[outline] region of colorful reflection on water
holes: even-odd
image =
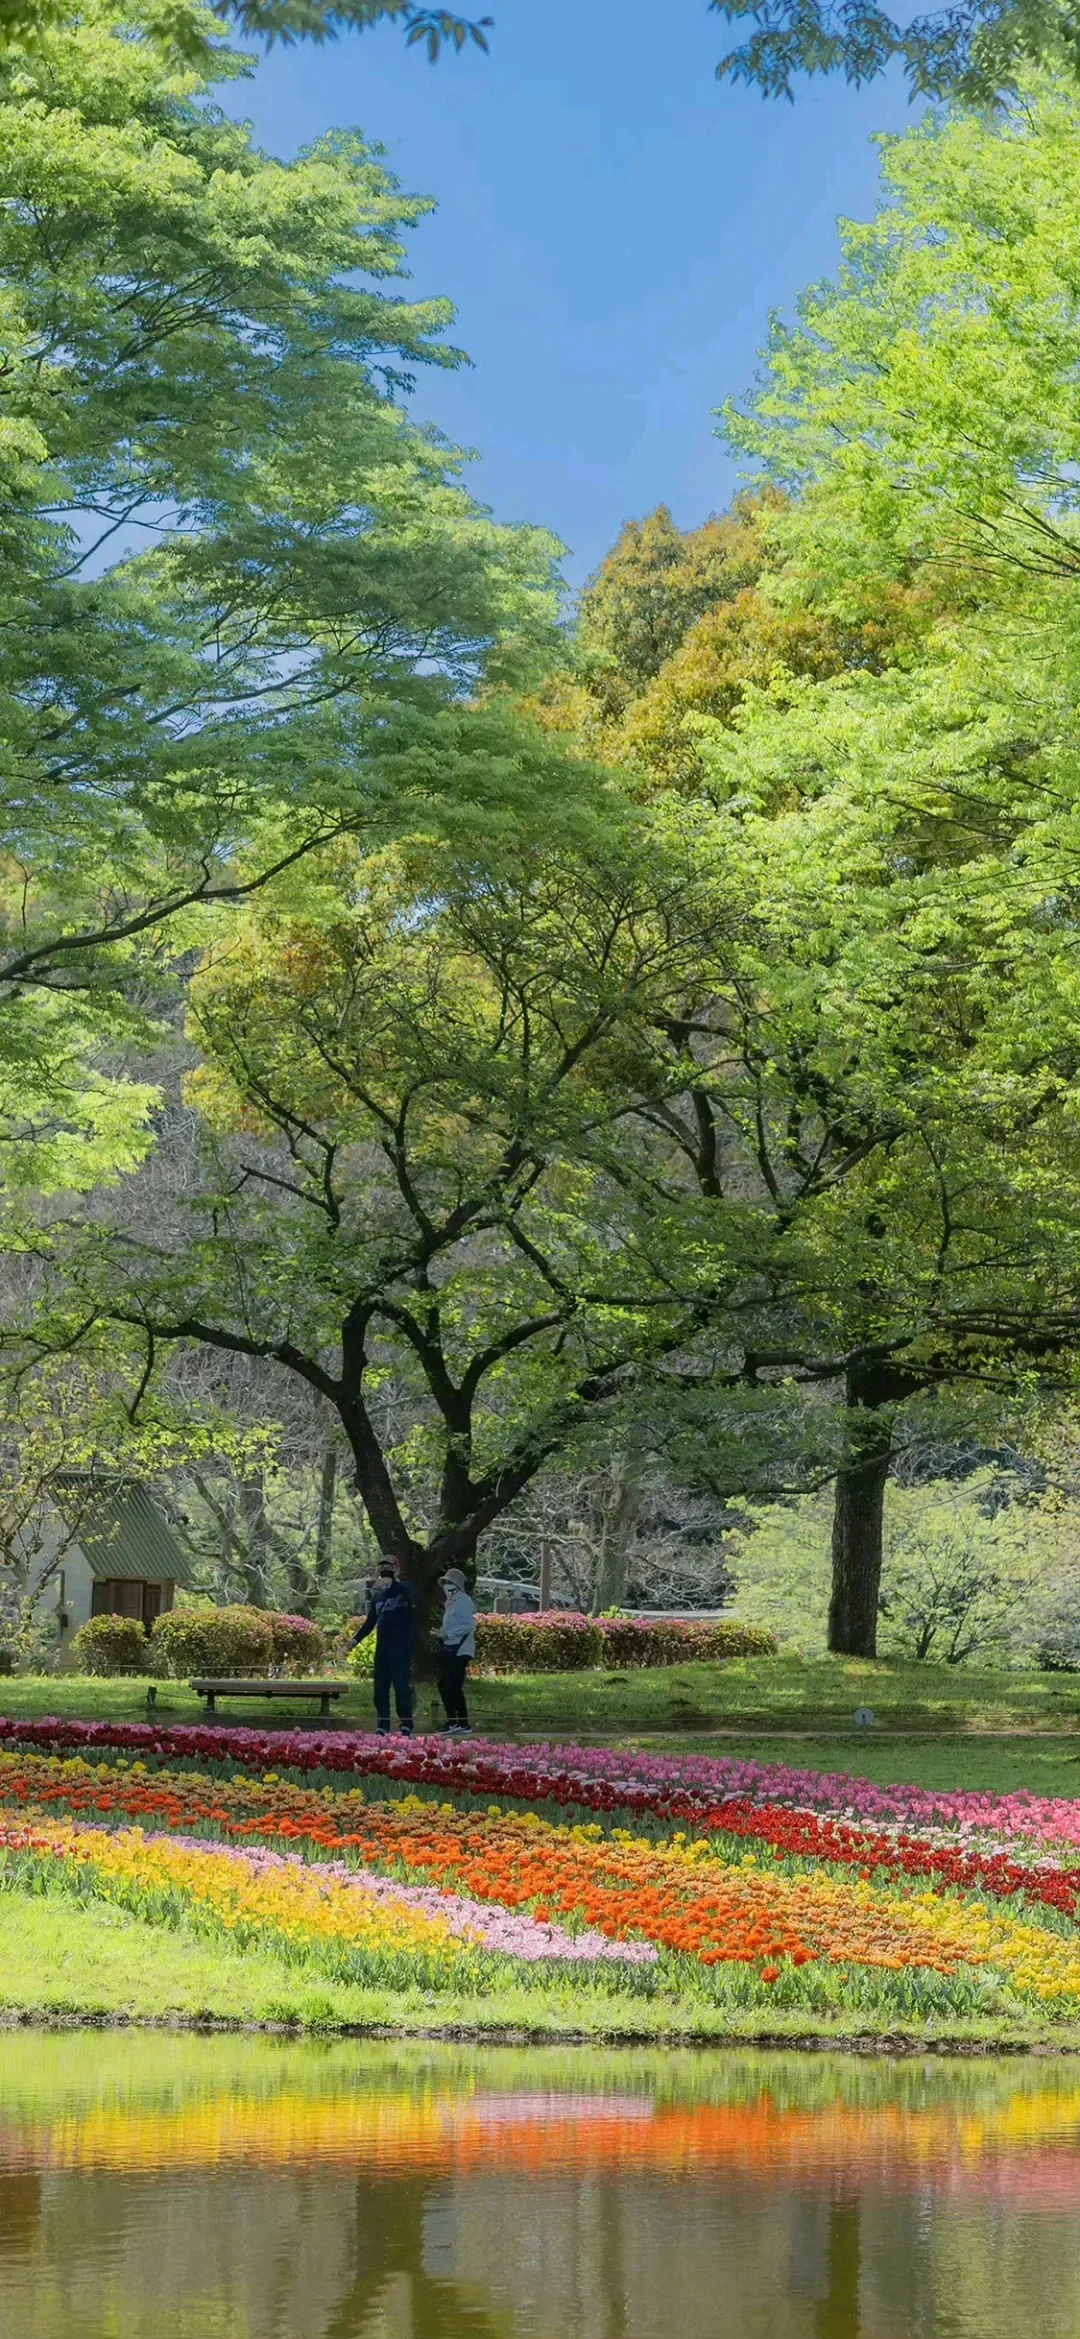
[[[72,2032],[0,2034],[0,2339],[506,2339],[1076,2339],[1080,2331],[1080,2062],[860,2060],[819,2056],[458,2048]]]

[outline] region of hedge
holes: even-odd
[[[269,1611],[267,1615],[272,1635],[274,1669],[301,1677],[320,1672],[326,1660],[326,1636],[322,1629],[311,1620],[294,1614]]]
[[[776,1655],[776,1636],[767,1628],[724,1621],[666,1618],[605,1617],[598,1620],[603,1641],[603,1665],[609,1669],[661,1666],[683,1662],[718,1662],[743,1657]]]
[[[227,1675],[262,1676],[270,1673],[274,1661],[274,1638],[270,1616],[264,1611],[241,1605],[183,1608],[170,1611],[156,1619],[151,1636],[151,1657],[155,1667],[173,1679],[202,1674],[219,1677]]]
[[[146,1630],[140,1620],[113,1614],[103,1614],[92,1618],[75,1633],[70,1644],[70,1655],[76,1671],[91,1676],[111,1678],[148,1672],[150,1664],[150,1652]]]
[[[741,1657],[776,1654],[776,1637],[766,1628],[721,1621],[665,1618],[589,1617],[573,1612],[551,1611],[521,1615],[484,1614],[477,1617],[477,1668],[492,1673],[544,1673],[594,1669],[621,1670],[698,1661],[717,1662]]]
[[[477,1617],[477,1666],[495,1673],[540,1673],[594,1669],[603,1663],[603,1640],[598,1620],[576,1613],[556,1610],[519,1615],[486,1613]]]

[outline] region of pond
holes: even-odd
[[[679,2339],[1075,2339],[1080,2329],[1080,2062],[961,2061],[543,2048],[498,2049],[75,2031],[0,2033],[0,2334],[7,2339]]]

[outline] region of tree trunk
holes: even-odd
[[[414,1674],[418,1683],[427,1683],[435,1679],[434,1643],[439,1631],[444,1607],[444,1597],[441,1581],[442,1570],[449,1563],[420,1548],[402,1557],[401,1573],[413,1587],[416,1609]]]
[[[832,1586],[828,1625],[828,1648],[834,1653],[867,1658],[876,1657],[878,1606],[883,1553],[884,1498],[890,1463],[892,1432],[892,1412],[873,1410],[871,1389],[849,1377],[848,1404],[853,1410],[846,1457],[837,1475],[832,1543]]]
[[[267,1558],[265,1523],[265,1495],[261,1471],[254,1477],[241,1481],[238,1510],[242,1524],[241,1563],[247,1600],[253,1606],[264,1608],[268,1607]]]
[[[603,1518],[598,1562],[591,1611],[597,1615],[625,1604],[629,1569],[629,1544],[638,1509],[638,1488],[625,1457],[620,1457],[613,1466],[611,1498]]]
[[[333,1560],[333,1532],[338,1462],[337,1449],[329,1441],[324,1448],[320,1478],[320,1493],[314,1561],[314,1592],[322,1592],[330,1574]]]

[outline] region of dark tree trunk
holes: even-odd
[[[603,1521],[598,1562],[591,1606],[593,1614],[602,1614],[609,1608],[625,1605],[628,1581],[630,1540],[639,1507],[639,1490],[625,1456],[615,1462],[612,1474],[611,1498]]]
[[[430,1554],[422,1550],[404,1559],[402,1573],[412,1584],[416,1605],[416,1634],[414,1660],[414,1676],[419,1683],[427,1683],[435,1679],[434,1645],[443,1613],[444,1598],[440,1580],[441,1568],[446,1562],[433,1561]]]
[[[320,1592],[324,1589],[332,1568],[334,1515],[338,1464],[337,1450],[328,1442],[324,1449],[320,1477],[320,1492],[314,1562],[314,1591]]]
[[[883,1554],[884,1499],[890,1464],[892,1433],[892,1411],[874,1409],[874,1385],[849,1375],[848,1404],[852,1408],[846,1457],[837,1475],[832,1543],[832,1586],[828,1625],[828,1648],[834,1653],[867,1658],[876,1657],[878,1606]]]
[[[247,1600],[252,1607],[265,1608],[269,1605],[267,1579],[267,1546],[265,1512],[265,1493],[261,1473],[241,1483],[238,1506],[243,1536],[241,1561]]]

